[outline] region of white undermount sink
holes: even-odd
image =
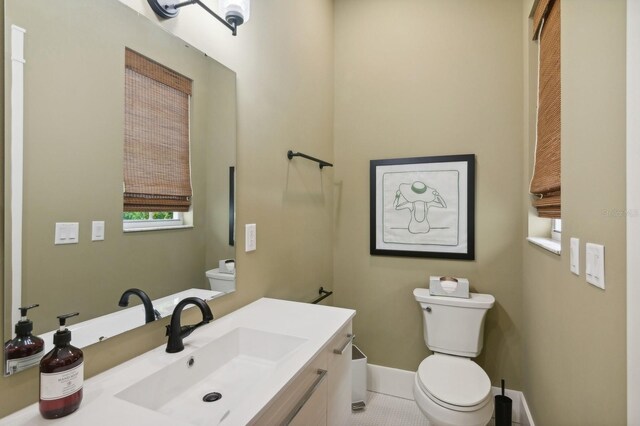
[[[118,398],[194,425],[219,424],[231,413],[235,406],[250,391],[261,385],[268,385],[269,377],[288,356],[296,351],[308,339],[241,327],[235,329],[188,355],[180,357],[177,361],[137,382],[115,395]],[[219,393],[221,398],[213,402],[202,401],[204,396],[215,392]]]

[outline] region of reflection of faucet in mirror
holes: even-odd
[[[213,315],[207,303],[202,299],[195,297],[188,297],[179,302],[174,309],[172,316],[170,325],[168,325],[166,335],[169,336],[167,345],[166,352],[171,353],[181,352],[184,349],[183,338],[188,336],[197,328],[210,322],[214,319]],[[180,319],[183,308],[189,304],[193,304],[199,308],[202,314],[203,320],[196,324],[185,326],[180,326]]]
[[[132,288],[125,291],[122,295],[119,302],[119,306],[124,307],[128,306],[128,300],[130,295],[137,295],[141,299],[144,306],[145,314],[145,323],[149,323],[161,318],[160,313],[155,309],[153,307],[151,300],[146,293],[142,290],[136,288]]]

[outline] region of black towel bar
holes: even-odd
[[[290,150],[286,153],[289,160],[290,160],[294,157],[298,156],[315,162],[319,163],[319,168],[322,169],[326,166],[327,167],[333,167],[333,164],[327,162],[308,155]]]
[[[320,297],[319,297],[310,303],[315,304],[316,304],[333,294],[333,292],[331,291],[324,290],[324,288],[322,287],[320,287],[319,292]]]

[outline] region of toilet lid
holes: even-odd
[[[483,369],[470,359],[461,357],[439,354],[435,354],[426,358],[420,365],[417,372],[420,385],[427,394],[435,398],[446,405],[459,407],[463,410],[485,403],[491,391],[491,383]]]

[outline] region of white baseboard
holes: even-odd
[[[524,426],[535,426],[532,415],[530,411],[523,393],[521,393],[520,404],[520,408],[521,414],[520,412],[522,422],[520,423]]]
[[[405,399],[414,400],[413,391],[413,387],[415,372],[387,367],[371,364],[367,364],[367,390],[374,392],[384,394]],[[512,422],[520,424],[524,426],[535,426],[523,393],[515,390],[505,389],[505,395],[512,399]],[[498,387],[492,387],[493,396],[501,394],[501,389]]]
[[[406,399],[414,400],[413,391],[413,385],[415,372],[386,367],[372,364],[367,364],[367,389],[374,392],[389,395]]]

